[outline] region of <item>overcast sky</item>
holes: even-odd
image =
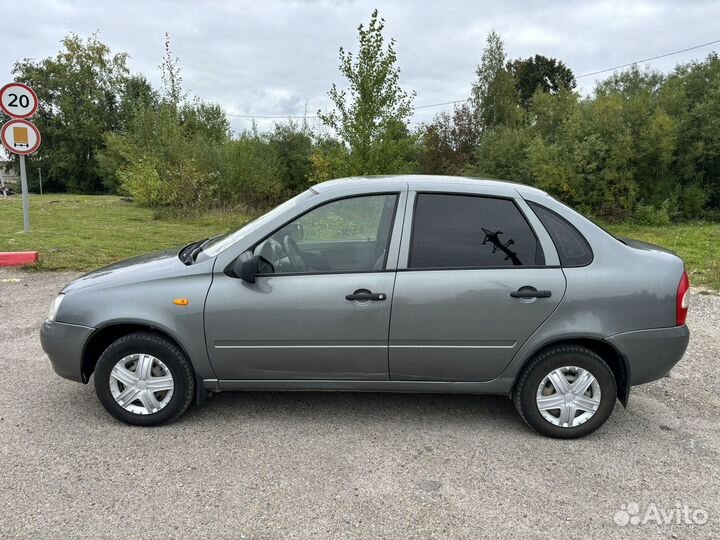
[[[14,61],[26,57],[38,59],[56,54],[61,38],[72,31],[84,37],[95,31],[115,52],[128,52],[130,71],[144,74],[156,87],[160,84],[158,66],[162,59],[164,34],[169,31],[175,53],[181,60],[185,90],[204,100],[220,103],[229,115],[302,115],[307,104],[308,115],[329,104],[325,94],[332,82],[341,83],[337,67],[339,46],[355,50],[357,26],[377,7],[386,21],[386,36],[396,38],[402,87],[417,92],[416,106],[467,98],[487,33],[493,28],[502,34],[510,58],[525,57],[538,53],[561,59],[578,75],[720,39],[720,2],[703,0],[553,1],[445,0],[441,2],[403,1],[220,1],[155,1],[47,0],[43,2],[0,0],[4,21],[0,35],[0,73],[9,82]],[[663,71],[671,70],[676,63],[706,56],[716,45],[651,62],[652,66]],[[414,121],[427,121],[444,107],[417,110]],[[596,77],[579,78],[579,89],[586,94],[592,90]],[[249,119],[230,116],[235,131],[248,126]],[[272,120],[258,120],[261,127],[268,127]]]

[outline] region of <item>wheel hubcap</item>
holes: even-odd
[[[165,407],[171,399],[174,389],[174,381],[171,372],[164,363],[155,357],[147,354],[138,353],[126,356],[116,363],[111,372],[109,384],[111,392],[116,402],[127,411],[136,414],[144,415],[156,413]]]
[[[544,377],[537,390],[536,401],[538,409],[543,417],[554,425],[562,427],[576,427],[588,421],[596,413],[601,401],[601,391],[599,383],[593,375],[585,369],[573,366],[566,366],[554,370]]]

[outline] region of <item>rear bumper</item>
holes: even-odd
[[[50,360],[53,368],[58,375],[77,382],[84,382],[82,374],[82,352],[87,340],[95,329],[87,327],[51,321],[46,321],[42,324],[40,335],[42,347]]]
[[[685,353],[689,340],[689,329],[685,325],[674,327],[635,331],[617,334],[607,339],[627,358],[630,370],[630,386],[647,383],[663,377],[678,363]]]

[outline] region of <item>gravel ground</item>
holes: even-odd
[[[38,330],[52,298],[74,275],[0,269],[0,438],[0,538],[418,538],[720,538],[720,434],[719,411],[720,296],[693,294],[689,322],[693,336],[687,356],[666,379],[633,389],[628,411],[618,404],[609,422],[591,437],[575,441],[547,440],[522,425],[509,400],[501,397],[327,393],[222,393],[167,427],[145,429],[125,426],[104,413],[91,388],[56,377],[39,345]],[[627,509],[650,521],[627,524]],[[683,507],[689,508],[688,519],[706,523],[684,524]],[[673,523],[663,525],[661,511]]]

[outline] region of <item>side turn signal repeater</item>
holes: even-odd
[[[188,298],[175,298],[173,301],[174,304],[180,306],[186,306],[190,303],[189,302]]]

